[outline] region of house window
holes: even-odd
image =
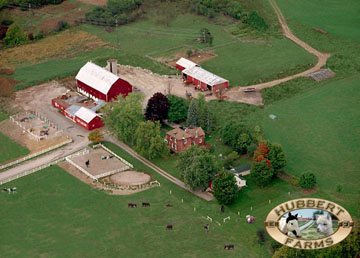
[[[202,139],[199,139],[199,143],[202,143]]]
[[[177,141],[175,138],[175,143],[176,145]]]
[[[174,148],[174,144],[172,142],[171,146],[172,150]]]
[[[184,144],[188,143],[187,142],[187,139],[184,139]]]
[[[170,142],[172,140],[172,136],[170,136]]]

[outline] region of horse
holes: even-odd
[[[204,229],[207,231],[205,232],[209,232],[209,224],[206,224],[204,227]]]
[[[166,207],[173,207],[173,205],[169,204],[167,204]]]
[[[144,207],[149,207],[150,205],[151,204],[147,202],[143,202],[142,205]]]
[[[234,245],[232,244],[228,245],[226,245],[224,246],[224,250],[227,249],[227,250],[234,249]]]
[[[296,238],[301,238],[301,232],[298,223],[298,214],[292,215],[290,211],[287,218],[281,218],[279,222],[279,228],[281,232],[287,235],[289,235],[290,232],[295,235]]]
[[[2,191],[4,192],[8,192],[10,195],[11,189],[9,188],[3,188]]]
[[[129,203],[128,206],[130,208],[137,208],[137,205],[132,203]]]
[[[86,167],[88,168],[90,164],[90,161],[88,159],[85,163]]]
[[[173,229],[173,225],[167,225],[166,230],[172,230]]]

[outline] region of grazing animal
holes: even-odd
[[[316,214],[315,217],[316,217],[317,231],[325,236],[329,236],[329,235],[333,234],[332,221],[330,214],[329,213],[326,215],[322,215]]]
[[[147,202],[143,202],[142,205],[144,207],[149,207],[150,205],[151,204]]]
[[[166,207],[173,207],[173,205],[169,204],[167,204]]]
[[[88,159],[85,163],[86,167],[88,168],[90,164],[90,161]]]
[[[166,229],[168,230],[172,230],[173,229],[173,225],[167,225]]]
[[[234,249],[234,245],[232,244],[230,245],[226,245],[224,246],[224,250],[227,249],[227,250]]]
[[[249,215],[247,215],[246,218],[247,223],[254,223],[256,219],[256,217]]]
[[[11,190],[9,189],[11,188],[3,188],[2,191],[5,192],[9,192],[9,194]]]
[[[206,224],[204,227],[205,231],[208,232],[209,232],[209,224]]]
[[[15,187],[14,187],[10,189],[12,193],[16,193],[17,188]]]
[[[128,206],[130,208],[137,208],[137,205],[132,203],[129,203]]]
[[[279,227],[280,231],[287,235],[290,233],[294,234],[296,238],[301,238],[301,232],[298,223],[298,214],[292,215],[290,211],[287,218],[281,218],[279,222]]]
[[[222,204],[221,208],[221,212],[224,213],[225,209],[225,208]]]

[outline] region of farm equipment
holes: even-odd
[[[253,88],[245,88],[243,91],[247,93],[248,92],[253,92],[257,89]]]

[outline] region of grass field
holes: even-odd
[[[306,172],[311,172],[316,175],[319,187],[330,199],[342,203],[354,216],[358,216],[359,200],[359,178],[358,168],[360,164],[359,152],[360,136],[360,105],[359,101],[360,96],[358,86],[360,82],[360,74],[344,79],[336,80],[322,86],[289,99],[280,101],[261,111],[263,125],[267,139],[281,143],[287,156],[288,164],[285,169],[288,172],[298,176]],[[277,121],[268,118],[269,114],[274,114],[278,117]],[[343,187],[342,193],[336,193],[337,184]]]
[[[220,214],[220,207],[214,201],[210,202],[202,201],[193,195],[175,186],[112,144],[105,144],[133,164],[137,170],[152,173],[153,177],[163,183],[161,187],[128,196],[111,196],[92,188],[73,177],[58,167],[54,166],[8,184],[4,187],[16,186],[19,190],[17,195],[0,194],[0,201],[8,211],[0,217],[2,227],[0,249],[2,255],[9,257],[67,256],[88,257],[158,257],[270,257],[266,249],[256,243],[255,234],[256,229],[264,223],[260,216],[257,223],[252,225],[246,224],[245,219],[237,219],[235,213],[231,210],[226,210],[225,214]],[[207,221],[201,217],[209,215],[220,222],[223,217],[230,215],[233,219],[220,227],[216,223],[211,223],[210,231],[207,235],[203,228]],[[151,208],[127,209],[127,203],[131,202],[139,204],[143,201],[151,202]],[[223,250],[223,245],[230,243],[235,243],[236,252],[227,252]],[[165,226],[169,224],[174,225],[174,231],[166,231]],[[166,203],[174,204],[174,208],[165,208]],[[261,198],[262,194],[258,194],[255,198]],[[196,206],[196,213],[192,208]],[[172,194],[168,195],[171,188]],[[183,205],[180,199],[184,199]]]
[[[316,1],[306,0],[302,1],[292,0],[276,0],[280,8],[287,18],[292,20],[301,22],[310,27],[316,27],[324,30],[331,34],[338,36],[338,37],[350,39],[360,44],[360,32],[359,28],[360,24],[360,2],[356,0],[349,0],[341,2],[341,4],[336,0],[320,0]]]
[[[5,163],[8,161],[10,161],[22,156],[24,156],[30,153],[30,151],[25,147],[14,141],[5,135],[0,132],[0,164]]]

